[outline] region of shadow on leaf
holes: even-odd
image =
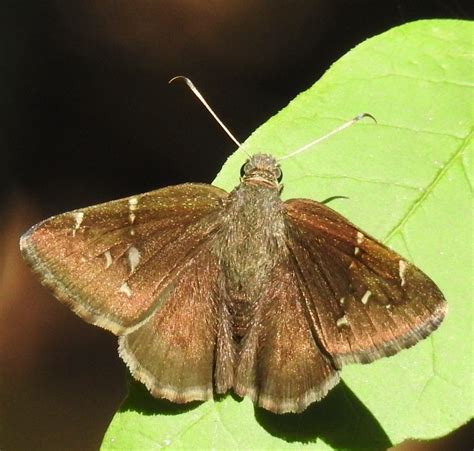
[[[372,414],[342,381],[338,386],[333,389],[326,398],[309,406],[307,410],[299,414],[289,414],[277,415],[260,408],[255,408],[255,416],[258,423],[269,433],[288,442],[313,443],[319,439],[331,446],[340,449],[352,449],[369,448],[374,450],[381,449],[386,449],[392,445],[388,437],[378,422]],[[152,397],[143,385],[129,379],[129,394],[120,408],[121,412],[131,410],[136,411],[144,415],[177,415],[189,412],[203,403],[198,401],[185,404],[178,404],[165,400]],[[232,393],[216,396],[215,400],[223,399],[227,396],[231,396],[237,403],[243,400]]]
[[[174,403],[165,399],[153,398],[144,385],[129,378],[128,383],[128,395],[119,409],[120,412],[128,411],[131,410],[136,411],[144,415],[177,415],[188,412],[202,404],[200,401],[196,401],[183,404]]]
[[[385,450],[392,445],[384,430],[372,414],[342,381],[337,387],[332,390],[326,398],[309,406],[307,410],[299,414],[289,414],[277,415],[260,408],[255,408],[255,415],[258,422],[271,434],[288,442],[314,442],[319,439],[336,449],[358,449],[365,448]]]

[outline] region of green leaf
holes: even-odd
[[[268,152],[282,156],[331,130],[361,112],[369,112],[377,118],[378,125],[366,119],[308,151],[282,162],[285,183],[284,198],[303,197],[322,200],[339,194],[350,198],[331,201],[331,206],[370,233],[394,248],[430,275],[444,292],[449,304],[449,313],[439,330],[415,347],[369,365],[351,365],[342,370],[343,382],[322,401],[313,405],[303,414],[274,415],[253,407],[252,402],[229,395],[210,402],[183,407],[151,398],[140,385],[132,384],[129,398],[113,420],[103,442],[103,449],[148,449],[161,447],[207,449],[277,449],[385,448],[409,438],[427,439],[444,435],[468,421],[472,414],[472,263],[473,103],[472,38],[474,27],[472,22],[433,20],[407,24],[365,41],[336,62],[317,83],[255,132],[228,161],[215,180],[217,185],[230,189],[238,183],[239,169],[245,159],[244,153]]]

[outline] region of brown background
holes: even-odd
[[[210,182],[234,147],[182,85],[167,86],[168,79],[180,73],[190,76],[240,140],[314,82],[329,65],[362,40],[400,24],[421,18],[469,18],[468,1],[348,0],[226,2],[137,0],[129,2],[115,0],[93,1],[3,1],[0,6],[0,264],[0,449],[5,450],[97,450],[103,433],[125,393],[125,368],[117,357],[115,338],[82,322],[43,290],[19,259],[18,238],[30,225],[49,215],[77,207],[185,181]],[[421,444],[409,443],[398,449],[470,449],[466,427],[443,441]]]

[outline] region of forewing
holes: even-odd
[[[154,396],[168,399],[179,403],[212,398],[213,390],[213,373],[215,365],[215,350],[219,318],[217,313],[219,309],[216,285],[220,269],[217,260],[208,250],[204,249],[190,259],[172,285],[169,296],[159,309],[151,317],[148,321],[132,333],[119,338],[119,354],[128,365],[133,376],[145,384]]]
[[[302,288],[308,300],[307,308],[324,348],[330,353],[338,366],[352,362],[370,362],[380,357],[393,354],[404,348],[411,346],[431,333],[441,323],[446,311],[446,302],[438,287],[420,270],[396,253],[362,232],[340,215],[324,205],[313,201],[296,199],[285,202],[287,229],[287,244],[293,257]]]
[[[179,272],[208,241],[220,224],[218,215],[228,193],[210,185],[198,184],[183,184],[58,215],[44,221],[33,227],[21,239],[20,246],[24,257],[39,277],[42,283],[51,289],[57,297],[88,322],[101,326],[117,334],[128,333],[145,321],[168,295],[172,282]]]
[[[304,294],[300,287],[300,283],[289,258],[284,258],[280,264],[275,268],[262,296],[256,304],[252,323],[244,339],[236,372],[234,390],[241,396],[248,396],[260,406],[275,413],[300,412],[313,402],[322,399],[339,380],[339,375],[328,356],[322,352],[305,306]]]

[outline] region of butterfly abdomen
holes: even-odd
[[[266,186],[242,184],[230,194],[229,206],[226,212],[225,225],[221,229],[213,247],[213,251],[218,257],[221,263],[222,270],[220,287],[224,291],[221,296],[227,304],[232,317],[234,335],[239,338],[244,335],[253,314],[253,307],[259,300],[268,279],[273,269],[284,254],[284,222],[282,204],[277,190]]]

